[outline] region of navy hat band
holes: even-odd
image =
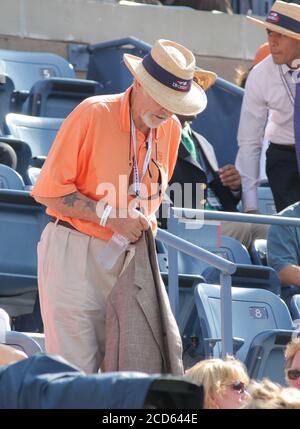
[[[271,10],[266,20],[266,22],[273,24],[294,32],[300,34],[300,22],[294,19]]]
[[[189,92],[193,81],[193,79],[187,80],[181,78],[174,75],[163,68],[152,58],[151,53],[148,53],[143,59],[142,63],[146,71],[155,79],[164,85],[174,90],[181,92]]]

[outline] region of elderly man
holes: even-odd
[[[265,22],[249,17],[255,23],[266,28],[271,55],[258,64],[251,72],[247,80],[241,114],[238,135],[239,148],[236,161],[236,166],[240,173],[242,181],[244,211],[253,212],[257,211],[257,187],[259,183],[259,162],[264,132],[266,138],[270,143],[266,156],[266,172],[273,195],[277,211],[281,211],[287,206],[300,200],[300,102],[300,92],[299,79],[295,70],[299,67],[300,51],[300,5],[276,0]]]
[[[149,54],[142,59],[129,54],[124,54],[124,61],[134,77],[134,83],[122,94],[92,97],[81,103],[64,122],[58,134],[32,193],[36,200],[47,206],[47,211],[54,221],[49,223],[44,230],[38,249],[38,280],[47,351],[60,354],[87,372],[98,371],[104,358],[106,300],[125,264],[125,251],[121,254],[110,270],[105,269],[99,262],[99,255],[105,253],[107,241],[117,234],[126,241],[135,242],[149,226],[156,231],[155,213],[161,202],[162,195],[173,172],[180,140],[180,125],[174,114],[197,114],[205,108],[207,102],[205,91],[193,81],[195,69],[195,59],[191,51],[176,43],[165,40],[158,40]]]

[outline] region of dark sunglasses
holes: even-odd
[[[295,380],[299,378],[300,378],[300,370],[296,369],[289,369],[287,372],[287,377],[291,380]]]
[[[156,169],[158,173],[158,177],[157,182],[158,188],[156,193],[145,198],[146,197],[139,196],[140,200],[150,200],[161,197],[162,191],[162,176],[160,168],[156,161],[155,161],[152,157],[147,170],[150,177],[151,179],[152,177],[151,169],[153,168],[154,170]],[[130,189],[131,189],[133,181],[133,169],[132,171],[129,179]],[[134,192],[129,192],[130,195],[134,194],[135,196]]]
[[[245,392],[246,388],[245,383],[244,383],[240,381],[237,381],[230,385],[230,386],[232,390],[236,391],[241,394]]]

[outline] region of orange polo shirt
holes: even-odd
[[[35,186],[32,191],[32,196],[45,197],[61,197],[77,191],[94,200],[102,200],[115,207],[124,207],[134,198],[128,195],[128,186],[131,182],[133,159],[133,151],[130,127],[129,98],[131,89],[130,86],[125,93],[92,97],[85,100],[66,118],[59,131],[48,155]],[[178,119],[174,116],[153,131],[152,151],[149,166],[142,180],[142,196],[153,196],[149,201],[145,197],[140,204],[144,208],[145,214],[150,220],[153,231],[157,230],[155,213],[161,203],[162,195],[158,195],[157,183],[160,175],[163,193],[171,177],[175,166],[180,139],[181,129]],[[112,230],[90,221],[64,216],[51,208],[47,208],[47,214],[68,222],[81,232],[107,241],[113,234]],[[138,129],[136,133],[137,147],[137,157],[139,172],[141,177],[146,151],[146,138]]]

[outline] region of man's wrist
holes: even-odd
[[[101,217],[99,223],[100,226],[105,227],[107,223],[109,216],[113,208],[113,207],[108,204],[106,204],[103,210],[103,212]]]

